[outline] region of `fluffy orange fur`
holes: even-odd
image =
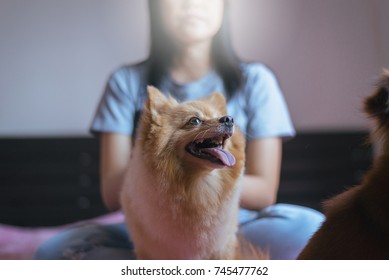
[[[360,259],[364,260],[371,259],[389,259],[389,71],[385,71],[372,95],[366,98],[364,109],[368,116],[375,120],[376,130],[371,134],[374,141],[382,141],[382,151],[365,177],[361,185],[354,187],[331,199],[325,203],[325,210],[326,220],[321,227],[315,234],[300,255],[298,259]]]
[[[136,256],[140,259],[233,259],[237,257],[238,243],[236,234],[238,225],[237,220],[240,190],[239,181],[243,173],[245,156],[245,139],[236,127],[233,133],[224,139],[223,149],[235,158],[235,163],[225,167],[221,163],[195,157],[187,151],[187,145],[203,138],[225,136],[225,128],[220,120],[226,113],[226,103],[223,95],[216,93],[202,100],[179,103],[170,97],[166,97],[154,87],[148,87],[149,94],[139,126],[130,164],[127,173],[121,196],[121,201],[131,238],[134,243]],[[198,118],[202,123],[191,123],[192,118]]]

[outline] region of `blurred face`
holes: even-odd
[[[221,27],[223,19],[224,1],[222,0],[161,0],[161,15],[164,27],[169,36],[179,44],[186,45],[211,40]]]

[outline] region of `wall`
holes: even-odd
[[[389,1],[387,0],[378,0],[377,7],[377,16],[379,23],[378,25],[380,38],[380,56],[381,54],[380,60],[385,67],[389,68],[389,18],[388,14],[389,10]]]
[[[109,74],[114,69],[124,63],[141,59],[147,55],[147,42],[143,37],[147,31],[146,6],[143,0],[116,0],[112,1],[100,0],[54,0],[0,0],[0,62],[0,135],[52,135],[87,134],[88,127]]]
[[[65,1],[39,0],[0,0],[0,136],[46,135],[87,135],[90,122],[110,72],[122,64],[139,61],[147,57],[148,37],[147,9],[145,0],[69,0]],[[278,77],[288,103],[297,130],[342,130],[365,129],[368,125],[360,111],[361,99],[370,92],[372,84],[383,66],[389,67],[389,43],[387,33],[389,5],[387,0],[330,0],[326,1],[298,0],[233,0],[232,31],[234,45],[239,55],[246,60],[262,61],[272,68]]]
[[[255,1],[243,0],[239,7],[240,11],[236,18],[235,37],[236,47],[241,54],[249,59],[261,60],[268,64],[276,73],[282,86],[296,126],[300,130],[336,130],[361,129],[367,125],[360,111],[361,98],[369,93],[375,78],[382,66],[377,53],[378,49],[376,7],[374,2],[361,0],[321,1],[295,0],[291,1],[281,0],[268,1],[264,0]],[[242,14],[247,21],[237,20]]]

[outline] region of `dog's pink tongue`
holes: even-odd
[[[230,167],[234,166],[236,162],[236,160],[234,156],[230,153],[227,151],[220,148],[209,148],[205,149],[207,152],[208,153],[219,159],[225,166]]]

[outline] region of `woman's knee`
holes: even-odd
[[[259,212],[257,218],[245,224],[240,227],[240,233],[244,235],[248,240],[256,245],[270,250],[271,257],[275,259],[294,259],[302,249],[313,234],[320,226],[324,220],[323,214],[313,209],[301,206],[285,204],[276,204],[265,209]]]
[[[308,208],[303,206],[287,204],[276,204],[266,208],[259,212],[255,219],[254,219],[241,227],[244,228],[260,227],[264,230],[273,230],[277,229],[281,231],[289,232],[290,230],[307,232],[316,231],[321,225],[325,218],[323,214],[311,208]]]
[[[322,213],[311,208],[303,206],[288,204],[275,204],[265,209],[260,213],[259,218],[263,217],[268,218],[281,218],[286,222],[292,225],[300,226],[308,230],[313,229],[317,229],[321,225],[325,218]]]
[[[37,251],[34,257],[36,259],[109,259],[122,258],[123,252],[128,252],[127,257],[132,257],[131,243],[129,241],[124,225],[114,225],[108,226],[89,224],[83,225],[68,229],[56,235],[44,243]],[[114,256],[115,251],[119,252],[121,256]]]

